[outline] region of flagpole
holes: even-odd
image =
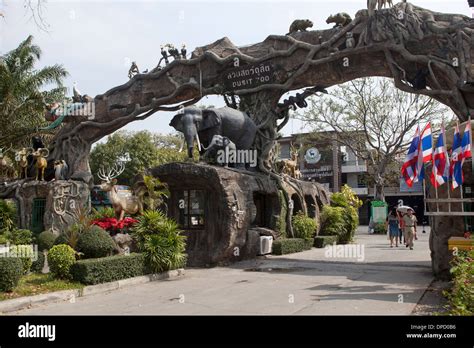
[[[464,204],[463,185],[463,179],[461,184],[460,187],[461,193],[460,191],[462,203],[462,210],[463,214],[465,212],[464,208]],[[463,176],[462,170],[463,172],[464,157],[461,162],[461,172],[462,178]],[[469,140],[469,144],[472,144],[472,134],[469,134],[470,138]],[[468,120],[469,124],[469,128],[470,128],[471,122],[470,115]],[[463,136],[464,138],[465,128],[464,130]],[[472,131],[471,128],[469,133],[473,132]],[[464,148],[462,148],[463,153],[464,152]]]
[[[423,199],[424,205],[424,211],[425,213],[427,212],[427,208],[426,197],[427,199],[426,190],[425,179],[423,179],[423,189],[424,201]]]
[[[437,143],[433,142],[434,144],[434,150],[432,153],[432,174],[434,170],[436,173],[434,176],[433,174],[434,180],[436,204],[437,212],[439,212],[438,189],[437,177],[438,173],[437,172],[436,163],[435,156],[437,148]],[[444,142],[444,137],[443,140]]]
[[[451,198],[450,193],[449,174],[448,175],[447,182],[447,187],[448,205],[448,212],[451,213]],[[444,122],[442,122],[443,139],[444,149],[445,147],[445,152],[447,156],[447,159],[449,159],[449,155],[447,152],[446,132],[444,125]],[[449,172],[449,168],[448,170],[448,174]]]

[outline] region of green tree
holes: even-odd
[[[410,143],[417,125],[432,121],[432,127],[437,128],[436,124],[448,115],[448,109],[435,100],[426,96],[406,93],[394,87],[390,79],[370,78],[364,78],[352,81],[334,88],[329,95],[312,98],[308,110],[295,116],[314,129],[314,136],[326,141],[335,141],[341,146],[345,146],[360,159],[365,161],[370,169],[368,181],[374,183],[375,189],[375,199],[384,200],[384,189],[389,179],[394,174],[392,168],[397,159],[405,153]]]
[[[166,163],[180,161],[184,161],[186,154],[178,152],[180,140],[178,136],[170,135],[153,134],[147,131],[132,132],[126,131],[119,131],[108,137],[106,142],[97,144],[91,152],[90,161],[91,170],[98,182],[97,174],[101,166],[108,167],[112,167],[118,160],[126,160],[125,171],[118,179],[120,183],[128,185],[133,184],[133,179],[137,174],[142,173],[147,169]]]
[[[0,146],[8,146],[12,144],[16,146],[24,146],[29,144],[31,135],[40,127],[45,125],[44,112],[46,104],[64,100],[66,89],[63,85],[63,80],[69,73],[60,65],[47,66],[36,70],[35,65],[41,57],[41,50],[38,46],[33,44],[33,35],[24,40],[17,48],[0,57],[0,119],[2,126],[2,131],[0,135]]]

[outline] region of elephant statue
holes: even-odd
[[[207,148],[211,143],[214,136],[219,135],[226,137],[235,144],[236,149],[243,150],[250,149],[254,142],[257,131],[264,126],[266,122],[257,126],[251,118],[244,112],[229,107],[202,109],[194,106],[190,106],[182,109],[170,122],[170,126],[183,133],[186,144],[189,158],[193,157],[194,140],[196,141],[200,152],[202,152],[201,143]]]
[[[223,164],[228,168],[228,162],[229,154],[233,153],[235,157],[236,151],[236,145],[227,137],[220,135],[214,135],[208,147],[202,146],[205,151],[203,158],[206,159],[217,159],[218,164]],[[223,158],[223,161],[219,161],[219,158]]]

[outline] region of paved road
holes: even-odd
[[[407,315],[411,313],[432,280],[428,242],[428,233],[419,235],[420,239],[416,242],[414,251],[404,247],[390,248],[385,235],[368,235],[365,228],[360,228],[355,242],[364,246],[364,261],[358,261],[353,258],[332,258],[325,255],[326,249],[316,249],[291,255],[273,256],[253,261],[240,262],[228,267],[220,267],[209,269],[188,269],[183,279],[163,281],[134,286],[107,293],[80,298],[75,303],[63,302],[40,306],[16,313],[21,315],[68,314],[125,314],[130,315],[159,314],[269,314],[368,315],[372,314]]]

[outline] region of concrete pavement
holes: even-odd
[[[355,258],[331,258],[326,249],[317,249],[289,255],[269,256],[265,259],[240,262],[227,267],[219,267],[208,269],[186,269],[186,276],[180,279],[143,284],[96,295],[77,299],[75,303],[64,302],[35,307],[17,312],[22,315],[75,314],[125,314],[129,315],[194,314],[231,314],[235,315],[262,314],[371,315],[410,315],[432,280],[430,254],[428,246],[429,231],[423,235],[420,228],[414,251],[404,247],[390,248],[386,235],[367,235],[367,227],[361,227],[356,236],[356,242],[364,252],[364,261],[359,261]],[[340,249],[334,251],[336,256],[344,251]]]

